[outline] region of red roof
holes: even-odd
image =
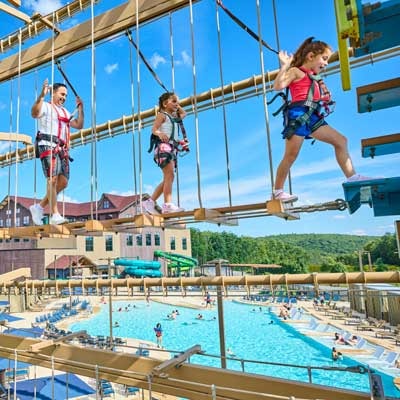
[[[60,256],[62,257],[57,258],[52,262],[46,266],[46,269],[55,269],[59,270],[60,269],[64,270],[69,268],[71,263],[74,269],[77,265],[78,262],[81,266],[88,265],[88,263],[92,265],[96,265],[93,262],[83,255],[75,255],[71,256],[65,255]]]
[[[97,213],[100,214],[119,213],[136,202],[139,197],[138,195],[125,196],[105,193],[101,197],[97,204]],[[62,202],[58,201],[58,208],[61,214],[65,215],[67,217],[77,217],[75,218],[91,215],[91,204],[95,215],[96,211],[96,202],[75,203],[69,202]],[[28,210],[31,205],[40,200],[34,198],[9,196],[10,201],[17,201],[18,204]],[[0,210],[8,205],[8,196],[6,196],[0,204]],[[104,208],[104,200],[108,200],[109,204],[109,208]],[[45,214],[50,212],[46,206],[45,210]]]

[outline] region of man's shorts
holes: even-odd
[[[296,128],[294,132],[295,135],[304,137],[310,139],[313,132],[321,126],[328,125],[325,121],[323,117],[314,112],[310,117],[306,123]],[[302,106],[296,106],[288,109],[288,117],[289,121],[291,120],[295,120],[304,114],[308,111],[308,107]]]
[[[64,156],[64,154],[61,149],[61,152],[57,153],[52,153],[53,159],[50,154],[42,158],[40,157],[42,165],[43,172],[46,178],[53,176],[63,175],[69,181],[69,158]],[[43,152],[51,150],[51,146],[38,145],[40,156]]]
[[[170,162],[176,160],[177,156],[177,152],[175,148],[172,144],[163,142],[160,142],[156,147],[154,151],[154,160],[158,166],[162,169]]]

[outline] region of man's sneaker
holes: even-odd
[[[170,213],[180,212],[184,211],[184,209],[175,205],[172,203],[164,203],[162,207],[162,212],[163,214]]]
[[[43,208],[38,204],[34,204],[29,207],[31,214],[33,223],[36,225],[43,225],[43,220],[42,222],[43,216]]]
[[[142,206],[144,210],[145,211],[150,214],[156,214],[157,212],[155,208],[155,203],[153,199],[151,198],[148,199],[142,202]]]
[[[276,193],[273,194],[273,199],[278,200],[279,200],[284,203],[289,202],[294,202],[298,200],[298,197],[295,195],[290,194],[283,191]]]
[[[347,179],[347,182],[355,182],[369,180],[377,179],[378,178],[374,178],[365,176],[359,174],[355,174],[353,175]]]
[[[58,225],[63,224],[67,222],[68,221],[59,214],[57,213],[55,214],[53,214],[50,219],[50,224],[53,225]]]

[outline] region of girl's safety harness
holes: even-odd
[[[38,131],[35,140],[35,148],[36,158],[42,159],[51,155],[54,160],[59,153],[60,158],[64,158],[73,161],[69,154],[68,144],[70,139],[70,118],[67,117],[67,114],[64,108],[60,108],[65,116],[60,115],[59,111],[57,109],[53,104],[50,103],[57,115],[58,125],[57,136],[42,133]],[[55,148],[47,150],[41,153],[39,153],[38,143],[42,140],[51,142],[56,144]],[[66,124],[65,128],[66,130],[65,136],[67,141],[61,140],[62,127],[62,123]]]
[[[314,131],[323,124],[324,118],[334,111],[335,102],[331,100],[331,94],[320,75],[316,74],[311,74],[306,70],[301,67],[297,67],[307,75],[311,82],[306,101],[301,101],[291,102],[289,99],[289,88],[286,88],[285,92],[279,92],[266,104],[272,104],[278,96],[282,98],[284,102],[280,108],[271,115],[276,116],[281,112],[283,113],[284,124],[284,128],[282,132],[283,139],[290,139],[295,133],[297,129],[303,125],[308,124],[312,114],[315,113],[321,118],[312,127]],[[308,108],[305,113],[294,119],[289,118],[289,110],[294,107],[299,107],[299,106]],[[314,101],[315,83],[318,85],[321,95],[320,100]],[[310,139],[308,136],[306,139]]]
[[[163,169],[170,161],[174,159],[174,151],[183,153],[184,151],[186,154],[190,151],[189,146],[189,142],[187,138],[187,134],[181,118],[177,117],[172,117],[167,113],[160,111],[169,118],[172,124],[172,132],[170,138],[168,142],[173,148],[173,152],[158,152],[157,156],[158,160],[157,164]],[[151,134],[150,139],[150,146],[148,152],[150,153],[158,146],[163,142],[157,135]],[[179,130],[182,132],[183,140],[175,140],[175,124],[179,125],[178,126],[178,133],[177,138],[179,135]],[[164,159],[164,161],[160,163],[160,159]]]

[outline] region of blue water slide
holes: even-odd
[[[122,258],[114,260],[114,264],[117,266],[132,267],[142,269],[153,269],[157,270],[161,268],[161,263],[158,261],[139,260],[137,259],[127,259]]]
[[[161,271],[153,269],[143,269],[132,267],[125,267],[124,272],[125,275],[128,275],[132,277],[162,277],[162,275]]]

